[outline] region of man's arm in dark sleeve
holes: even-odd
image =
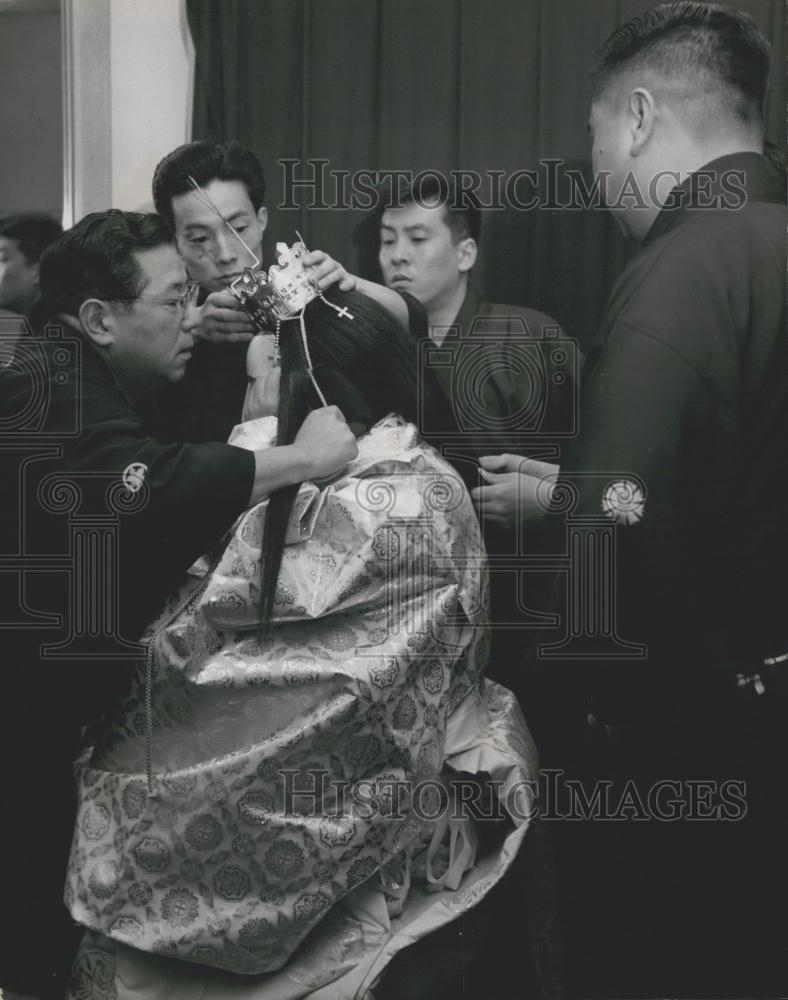
[[[420,340],[428,336],[429,332],[429,326],[427,313],[425,307],[413,296],[409,293],[400,291],[398,293],[404,301],[407,308],[408,316],[408,326],[414,337]]]
[[[122,610],[135,629],[152,612],[199,555],[209,550],[249,504],[255,481],[255,454],[220,442],[191,443],[162,441],[150,436],[136,412],[103,379],[87,379],[80,388],[81,419],[78,436],[63,439],[63,456],[54,465],[65,477],[72,476],[86,503],[103,515],[107,512],[108,490],[125,488],[131,499],[118,512],[118,581],[125,596]],[[57,408],[71,405],[65,393],[54,393],[50,425],[58,425]]]
[[[594,580],[595,600],[605,602],[609,622],[621,640],[646,646],[645,659],[634,655],[616,667],[604,664],[605,682],[623,692],[640,686],[639,677],[656,670],[665,678],[679,676],[686,665],[693,668],[704,643],[704,626],[725,572],[723,517],[729,491],[736,487],[719,456],[731,434],[725,407],[707,380],[671,343],[642,328],[620,321],[612,332],[597,367],[585,387],[578,440],[574,441],[560,476],[578,496],[571,517],[591,515],[614,524],[612,577]],[[583,564],[576,560],[571,567],[570,592],[581,593]],[[588,663],[584,673],[600,673],[600,664]]]

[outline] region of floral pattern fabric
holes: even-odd
[[[414,807],[413,789],[421,782],[439,781],[454,742],[453,721],[464,713],[490,724],[489,686],[481,681],[487,653],[485,554],[468,494],[449,465],[419,440],[414,428],[393,417],[380,422],[360,443],[359,456],[340,479],[326,486],[303,485],[292,515],[277,589],[274,626],[265,642],[258,636],[258,572],[265,502],[243,514],[217,552],[200,562],[149,632],[152,670],[150,717],[145,712],[145,669],[141,665],[114,721],[78,766],[79,809],[66,886],[66,902],[77,921],[125,947],[238,973],[273,974],[304,951],[306,938],[337,907],[373,884],[393,908],[400,885],[389,876],[423,848],[432,829]],[[509,695],[503,728],[511,734],[489,750],[508,775],[532,773],[532,753],[520,714]],[[151,725],[152,788],[146,782],[146,731]],[[259,447],[259,430],[271,436],[272,426],[242,430]],[[460,747],[467,765],[480,751]]]

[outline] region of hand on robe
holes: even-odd
[[[477,510],[487,522],[503,528],[512,529],[519,523],[533,522],[542,518],[548,509],[559,470],[557,465],[516,455],[503,454],[495,456],[484,456],[480,458],[480,472],[487,484],[472,490],[471,495]]]

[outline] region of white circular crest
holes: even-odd
[[[130,463],[122,473],[122,481],[127,490],[131,493],[137,493],[143,486],[148,468],[144,463]]]
[[[631,480],[618,480],[608,485],[602,499],[602,507],[605,513],[618,524],[631,525],[640,521],[643,515],[645,504],[645,499],[642,488]]]

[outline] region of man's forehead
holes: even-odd
[[[176,285],[183,285],[188,279],[186,269],[182,258],[173,244],[164,244],[158,247],[133,252],[134,257],[144,278],[144,289],[146,293],[152,294],[169,289]]]
[[[385,210],[381,219],[381,226],[385,227],[402,229],[413,228],[419,226],[433,230],[438,227],[443,226],[448,227],[445,217],[445,206],[441,203],[421,204],[417,202],[413,202],[397,207],[390,207]]]
[[[600,100],[594,100],[591,104],[588,117],[588,127],[592,130],[598,122],[602,113]]]
[[[226,220],[243,213],[252,216],[256,214],[243,181],[234,180],[230,181],[212,180],[201,188],[204,194]],[[222,223],[214,210],[196,191],[189,191],[172,197],[173,216],[177,230],[192,226],[212,227]]]

